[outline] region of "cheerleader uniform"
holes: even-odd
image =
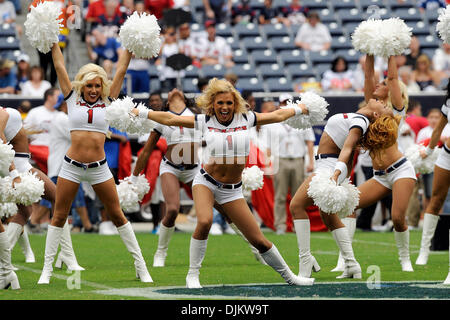
[[[450,171],[450,144],[449,140],[447,140],[442,149],[443,149],[439,154],[439,155],[435,164],[437,166],[443,169]],[[441,109],[442,114],[448,119],[448,117],[450,106],[450,99],[445,102],[447,103],[443,105]]]

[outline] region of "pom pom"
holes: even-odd
[[[0,203],[0,218],[7,218],[13,216],[18,212],[18,208],[16,204],[12,202],[8,202],[6,203]]]
[[[346,178],[341,184],[342,187],[345,188],[348,194],[343,209],[341,210],[337,213],[339,217],[341,219],[346,217],[354,212],[356,208],[359,203],[360,196],[360,192],[356,186],[351,183],[349,178]]]
[[[10,144],[0,143],[0,174],[1,176],[5,176],[8,174],[10,165],[14,159],[15,152]]]
[[[15,200],[15,195],[14,190],[12,186],[12,180],[9,176],[4,178],[0,178],[0,202],[3,203],[10,202],[14,202]]]
[[[405,151],[405,155],[409,161],[413,164],[416,174],[426,174],[434,172],[434,166],[439,154],[439,152],[442,150],[436,147],[431,155],[424,158],[420,157],[420,151],[425,149],[424,145],[416,144],[412,145]]]
[[[450,44],[450,5],[446,5],[448,6],[444,9],[440,9],[440,13],[438,17],[438,22],[436,26],[436,30],[438,33],[443,42],[447,44]]]
[[[402,19],[396,17],[384,20],[379,20],[371,19],[362,22],[355,30],[351,37],[353,46],[357,50],[370,55],[385,57],[400,55],[407,49],[411,41],[412,29],[406,25]]]
[[[151,58],[156,57],[159,53],[161,45],[160,31],[160,27],[155,16],[145,13],[138,14],[136,11],[131,16],[130,15],[121,27],[119,33],[120,40],[122,44],[126,49],[134,54],[138,58]]]
[[[126,131],[130,134],[134,134],[143,135],[150,132],[155,127],[156,123],[153,121],[148,119],[144,119],[139,117],[133,117],[133,120],[129,126]],[[136,107],[138,110],[147,109],[147,108],[143,103],[139,103]]]
[[[257,166],[254,166],[250,167],[245,167],[242,173],[242,184],[243,192],[247,195],[251,193],[251,191],[260,189],[263,187],[264,183],[263,176],[264,178],[264,172]]]
[[[307,192],[308,196],[312,198],[316,206],[323,212],[331,214],[338,213],[343,210],[347,204],[348,196],[348,192],[346,188],[342,186],[336,184],[336,182],[331,179],[332,174],[332,170],[319,170],[313,177],[310,182]]]
[[[60,28],[64,27],[61,23],[63,19],[59,19],[61,12],[61,8],[59,4],[53,1],[44,1],[46,2],[41,2],[35,7],[31,5],[31,10],[27,15],[24,25],[26,30],[25,33],[32,46],[44,54],[49,52],[53,44],[59,42]]]
[[[16,183],[14,186],[15,203],[22,204],[26,206],[34,203],[40,200],[45,191],[44,186],[44,181],[38,178],[36,173],[26,172],[19,174],[20,179],[20,183]]]
[[[119,201],[122,208],[125,212],[134,212],[139,210],[139,201],[150,191],[150,186],[145,176],[141,174],[139,175],[134,183],[131,182],[131,177],[127,177],[123,180],[119,180],[119,185],[117,185],[117,190],[119,197]]]
[[[289,118],[284,122],[294,128],[299,129],[303,129],[310,128],[314,125],[320,124],[325,118],[329,111],[327,107],[329,105],[325,99],[319,95],[313,92],[306,92],[300,94],[300,100],[296,100],[295,105],[290,99],[286,106],[281,108],[298,108],[297,104],[300,103],[304,104],[308,110],[308,114],[299,114]]]

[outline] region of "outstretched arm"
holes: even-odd
[[[280,109],[267,113],[255,113],[258,125],[263,125],[273,123],[281,122],[286,120],[300,112],[307,115],[308,111],[305,105],[301,103],[300,103],[298,104],[297,104],[299,108],[299,112],[293,108],[288,108]]]
[[[395,56],[390,56],[388,60],[388,65],[387,84],[390,94],[393,107],[398,110],[402,110],[404,106],[403,105],[403,100],[399,82],[398,77],[398,71]]]
[[[131,61],[132,53],[125,49],[119,54],[119,59],[117,63],[116,73],[115,73],[110,90],[110,97],[114,99],[118,97],[120,92],[127,69],[130,62]]]
[[[366,57],[364,67],[364,74],[365,78],[364,83],[364,94],[365,100],[366,102],[373,98],[373,93],[375,89],[375,79],[374,60],[374,56],[372,55],[367,54]]]
[[[69,94],[72,89],[72,85],[65,67],[64,57],[58,44],[59,43],[54,43],[56,44],[53,44],[51,52],[52,52],[52,56],[53,62],[57,75],[61,90],[65,98],[68,94]]]
[[[152,131],[142,151],[138,157],[133,173],[134,176],[138,176],[144,169],[152,152],[154,149],[161,135],[154,131]]]
[[[438,143],[441,137],[442,132],[444,128],[448,122],[447,118],[443,115],[441,113],[441,117],[440,120],[438,124],[434,129],[428,146],[429,149],[434,149]]]
[[[338,162],[336,165],[333,177],[332,178],[340,184],[347,176],[349,171],[349,163],[351,163],[352,155],[355,148],[358,142],[361,137],[362,133],[361,129],[357,128],[354,128],[350,130],[348,135],[341,150],[339,155]]]
[[[140,112],[136,107],[132,111],[133,114],[140,117],[146,118],[167,126],[180,126],[190,128],[194,128],[195,124],[195,116],[180,116],[173,114],[169,112],[145,110],[145,112],[138,113]]]

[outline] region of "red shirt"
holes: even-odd
[[[405,120],[414,132],[417,138],[417,136],[419,131],[423,128],[427,126],[428,126],[428,120],[424,117],[420,116],[420,117],[410,114],[412,115],[407,115],[406,120]]]
[[[104,0],[97,0],[99,1],[91,2],[88,7],[88,11],[86,15],[86,19],[95,18],[96,22],[98,22],[97,20],[99,16],[107,14],[105,12]],[[116,9],[116,15],[121,15],[120,8],[120,4],[119,4]]]
[[[174,5],[174,1],[172,0],[146,0],[144,1],[145,7],[149,12],[151,14],[155,15],[155,16],[158,20],[162,18],[163,16],[163,10],[166,9],[172,8]]]

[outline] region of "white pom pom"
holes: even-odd
[[[321,211],[329,214],[338,213],[343,210],[347,203],[348,192],[346,188],[342,186],[338,185],[332,180],[330,178],[332,174],[332,170],[319,170],[312,178],[307,192],[308,196],[312,198],[316,206],[318,206]]]
[[[450,44],[450,5],[446,5],[448,6],[444,9],[440,9],[440,13],[438,17],[438,22],[436,26],[436,30],[444,43]]]
[[[0,203],[0,218],[7,218],[13,216],[18,212],[18,208],[16,204],[12,202],[8,202],[6,203]]]
[[[355,49],[364,53],[376,56],[387,57],[397,55],[401,55],[408,47],[411,41],[412,29],[407,26],[402,19],[397,17],[384,20],[377,20],[371,19],[364,21],[357,27],[352,35],[352,44]]]
[[[119,99],[114,100],[106,109],[105,118],[108,123],[112,127],[116,128],[117,130],[126,132],[128,128],[133,122],[133,116],[130,111],[135,107],[135,103],[133,102],[133,98],[126,96],[125,98]]]
[[[139,198],[135,188],[132,184],[127,181],[121,179],[119,185],[116,185],[119,198],[120,205],[122,209],[126,212],[133,212],[138,210],[139,208]]]
[[[285,123],[293,128],[298,129],[304,129],[311,128],[312,126],[311,120],[309,115],[302,114],[298,114],[293,116],[283,122]],[[290,108],[294,109],[299,108],[297,104],[301,102],[298,99],[295,104],[290,100],[289,99],[286,106],[281,107],[281,109],[286,109]]]
[[[347,194],[347,199],[345,202],[343,209],[341,210],[337,213],[340,219],[347,217],[347,216],[352,214],[359,203],[360,196],[360,192],[356,186],[351,183],[349,178],[346,178],[341,184],[342,187],[346,189],[348,196]]]
[[[36,173],[26,172],[19,174],[20,179],[20,183],[16,183],[14,186],[15,201],[14,202],[25,205],[30,205],[40,200],[45,191],[44,186],[44,181],[38,178]]]
[[[64,27],[61,23],[63,19],[59,19],[61,12],[61,7],[57,2],[51,1],[44,1],[46,2],[41,2],[35,7],[31,6],[31,10],[27,15],[24,25],[26,30],[25,33],[32,46],[43,53],[48,53],[51,49],[52,45],[59,42],[60,28]]]
[[[409,161],[413,164],[416,174],[426,174],[434,172],[434,166],[439,154],[442,149],[435,147],[432,154],[423,159],[420,155],[420,151],[425,149],[424,145],[417,144],[413,144],[405,151],[405,155]]]
[[[0,178],[0,202],[4,203],[9,202],[14,202],[15,200],[15,195],[14,190],[12,186],[12,180],[9,176],[4,178]]]
[[[264,184],[264,173],[257,165],[250,167],[245,167],[242,173],[242,185],[243,191],[250,191],[257,190],[262,188]]]
[[[131,122],[128,127],[126,131],[130,134],[137,134],[141,136],[142,135],[149,133],[155,127],[156,123],[153,121],[148,119],[144,119],[140,117],[133,117]],[[142,103],[140,103],[135,107],[139,110],[143,110],[143,109],[147,110],[147,107]]]
[[[8,174],[10,165],[14,159],[15,152],[10,144],[0,143],[0,176],[4,176]]]
[[[313,92],[308,91],[300,94],[300,100],[296,100],[295,105],[290,99],[286,106],[281,108],[298,108],[297,104],[300,103],[304,104],[308,110],[308,114],[299,114],[292,117],[286,120],[285,123],[296,129],[303,129],[310,128],[314,125],[320,124],[325,118],[329,111],[327,107],[329,105],[325,99],[319,95]]]
[[[130,15],[122,26],[121,26],[119,34],[120,40],[122,45],[136,56],[136,58],[151,58],[156,57],[159,53],[161,45],[160,31],[160,27],[155,16],[145,13],[138,14],[136,11],[131,16]]]

